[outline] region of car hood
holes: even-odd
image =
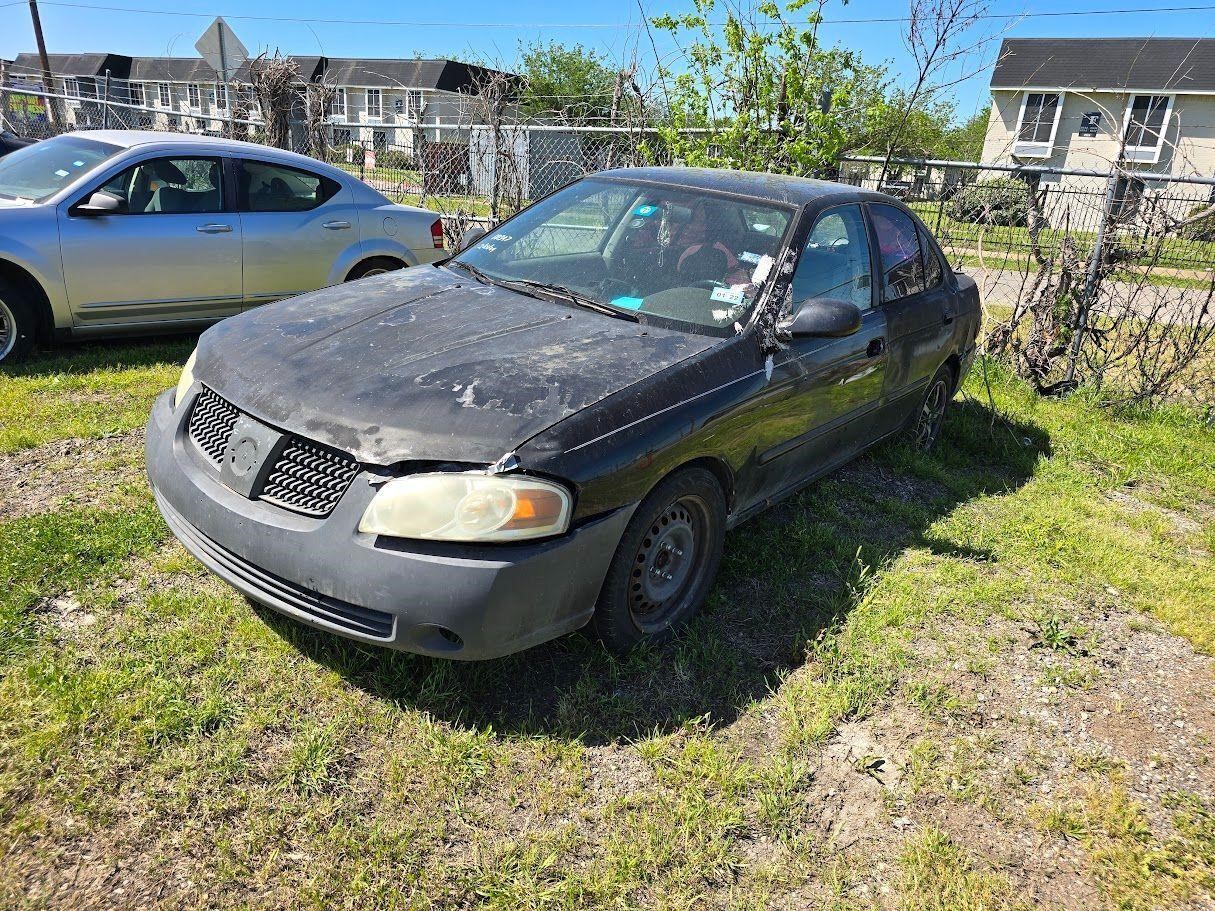
[[[405,460],[430,459],[491,463],[550,426],[624,388],[713,345],[718,339],[643,325],[481,284],[461,271],[421,266],[295,297],[228,319],[205,332],[200,341],[195,377],[241,408],[269,424],[346,451],[365,463],[386,465]]]

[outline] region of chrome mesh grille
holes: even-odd
[[[204,387],[195,402],[188,429],[189,436],[202,453],[218,468],[221,464],[228,440],[239,414],[239,410],[208,388]]]
[[[289,440],[277,462],[268,475],[260,493],[260,499],[290,510],[321,518],[330,514],[358,472],[358,464],[348,456],[302,439],[293,437]]]

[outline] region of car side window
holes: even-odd
[[[916,226],[906,213],[895,207],[882,204],[873,204],[869,208],[880,253],[883,277],[882,301],[888,302],[919,293],[925,289],[924,266]]]
[[[925,285],[928,290],[938,287],[943,279],[943,268],[940,256],[934,243],[922,228],[919,232],[920,245],[924,262],[925,276]]]
[[[299,212],[313,210],[330,199],[340,190],[340,184],[327,177],[294,167],[253,160],[241,160],[237,183],[237,210],[244,212]]]
[[[221,161],[214,158],[174,158],[153,159],[141,162],[113,177],[99,189],[120,199],[123,204],[115,214],[195,214],[223,212],[224,204]]]
[[[872,279],[869,241],[862,213],[858,205],[847,205],[831,209],[820,215],[813,227],[792,279],[792,298],[795,311],[805,301],[812,298],[833,298],[851,301],[864,311],[872,306]]]

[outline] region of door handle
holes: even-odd
[[[872,358],[880,355],[884,352],[885,348],[884,338],[879,337],[871,340],[868,344],[866,353],[868,357]]]
[[[348,229],[352,226],[349,221],[329,221],[322,225],[323,228],[331,230],[339,230]]]
[[[206,224],[196,228],[196,232],[208,234],[230,233],[232,230],[231,226],[226,224]]]

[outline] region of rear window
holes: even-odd
[[[296,212],[314,209],[334,196],[340,189],[340,184],[327,177],[294,167],[252,160],[242,160],[238,187],[238,210],[249,212]]]

